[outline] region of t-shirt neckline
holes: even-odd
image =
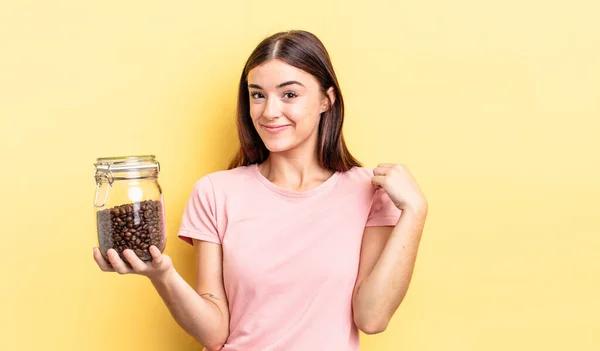
[[[294,197],[308,197],[328,190],[332,188],[340,177],[341,172],[337,171],[330,176],[327,180],[320,184],[316,187],[312,189],[301,191],[297,191],[286,189],[273,183],[262,174],[259,169],[256,163],[250,166],[252,172],[261,183],[271,190],[285,196]]]

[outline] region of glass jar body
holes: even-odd
[[[157,171],[130,169],[122,166],[120,170],[116,167],[105,172],[96,172],[95,212],[96,218],[98,244],[103,257],[108,261],[107,252],[112,247],[126,263],[127,261],[123,254],[123,250],[130,249],[143,261],[150,261],[152,258],[149,252],[149,247],[153,245],[163,252],[166,245],[166,225],[163,193],[157,178]]]

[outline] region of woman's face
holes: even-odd
[[[314,76],[282,61],[274,59],[266,62],[252,69],[247,76],[250,102],[250,113],[254,126],[265,145],[270,152],[281,152],[291,150],[303,145],[316,145],[318,134],[318,127],[321,113],[327,110],[329,106],[329,102],[321,90],[318,82]],[[333,103],[333,88],[330,88],[330,94]]]

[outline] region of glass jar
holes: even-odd
[[[133,250],[141,260],[148,261],[152,259],[148,248],[154,244],[162,253],[166,245],[166,229],[164,203],[162,190],[158,182],[160,166],[154,155],[99,158],[95,164],[96,171],[95,175],[96,187],[94,203],[97,227],[98,243],[103,256],[108,262],[107,251],[111,248],[115,249],[126,263],[127,261],[123,255],[123,251],[128,248]]]

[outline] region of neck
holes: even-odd
[[[312,189],[327,180],[334,173],[330,170],[322,168],[319,164],[316,149],[311,152],[303,152],[292,150],[282,153],[270,153],[269,157],[263,164],[259,165],[259,169],[262,174],[273,183],[288,189],[300,191]]]

